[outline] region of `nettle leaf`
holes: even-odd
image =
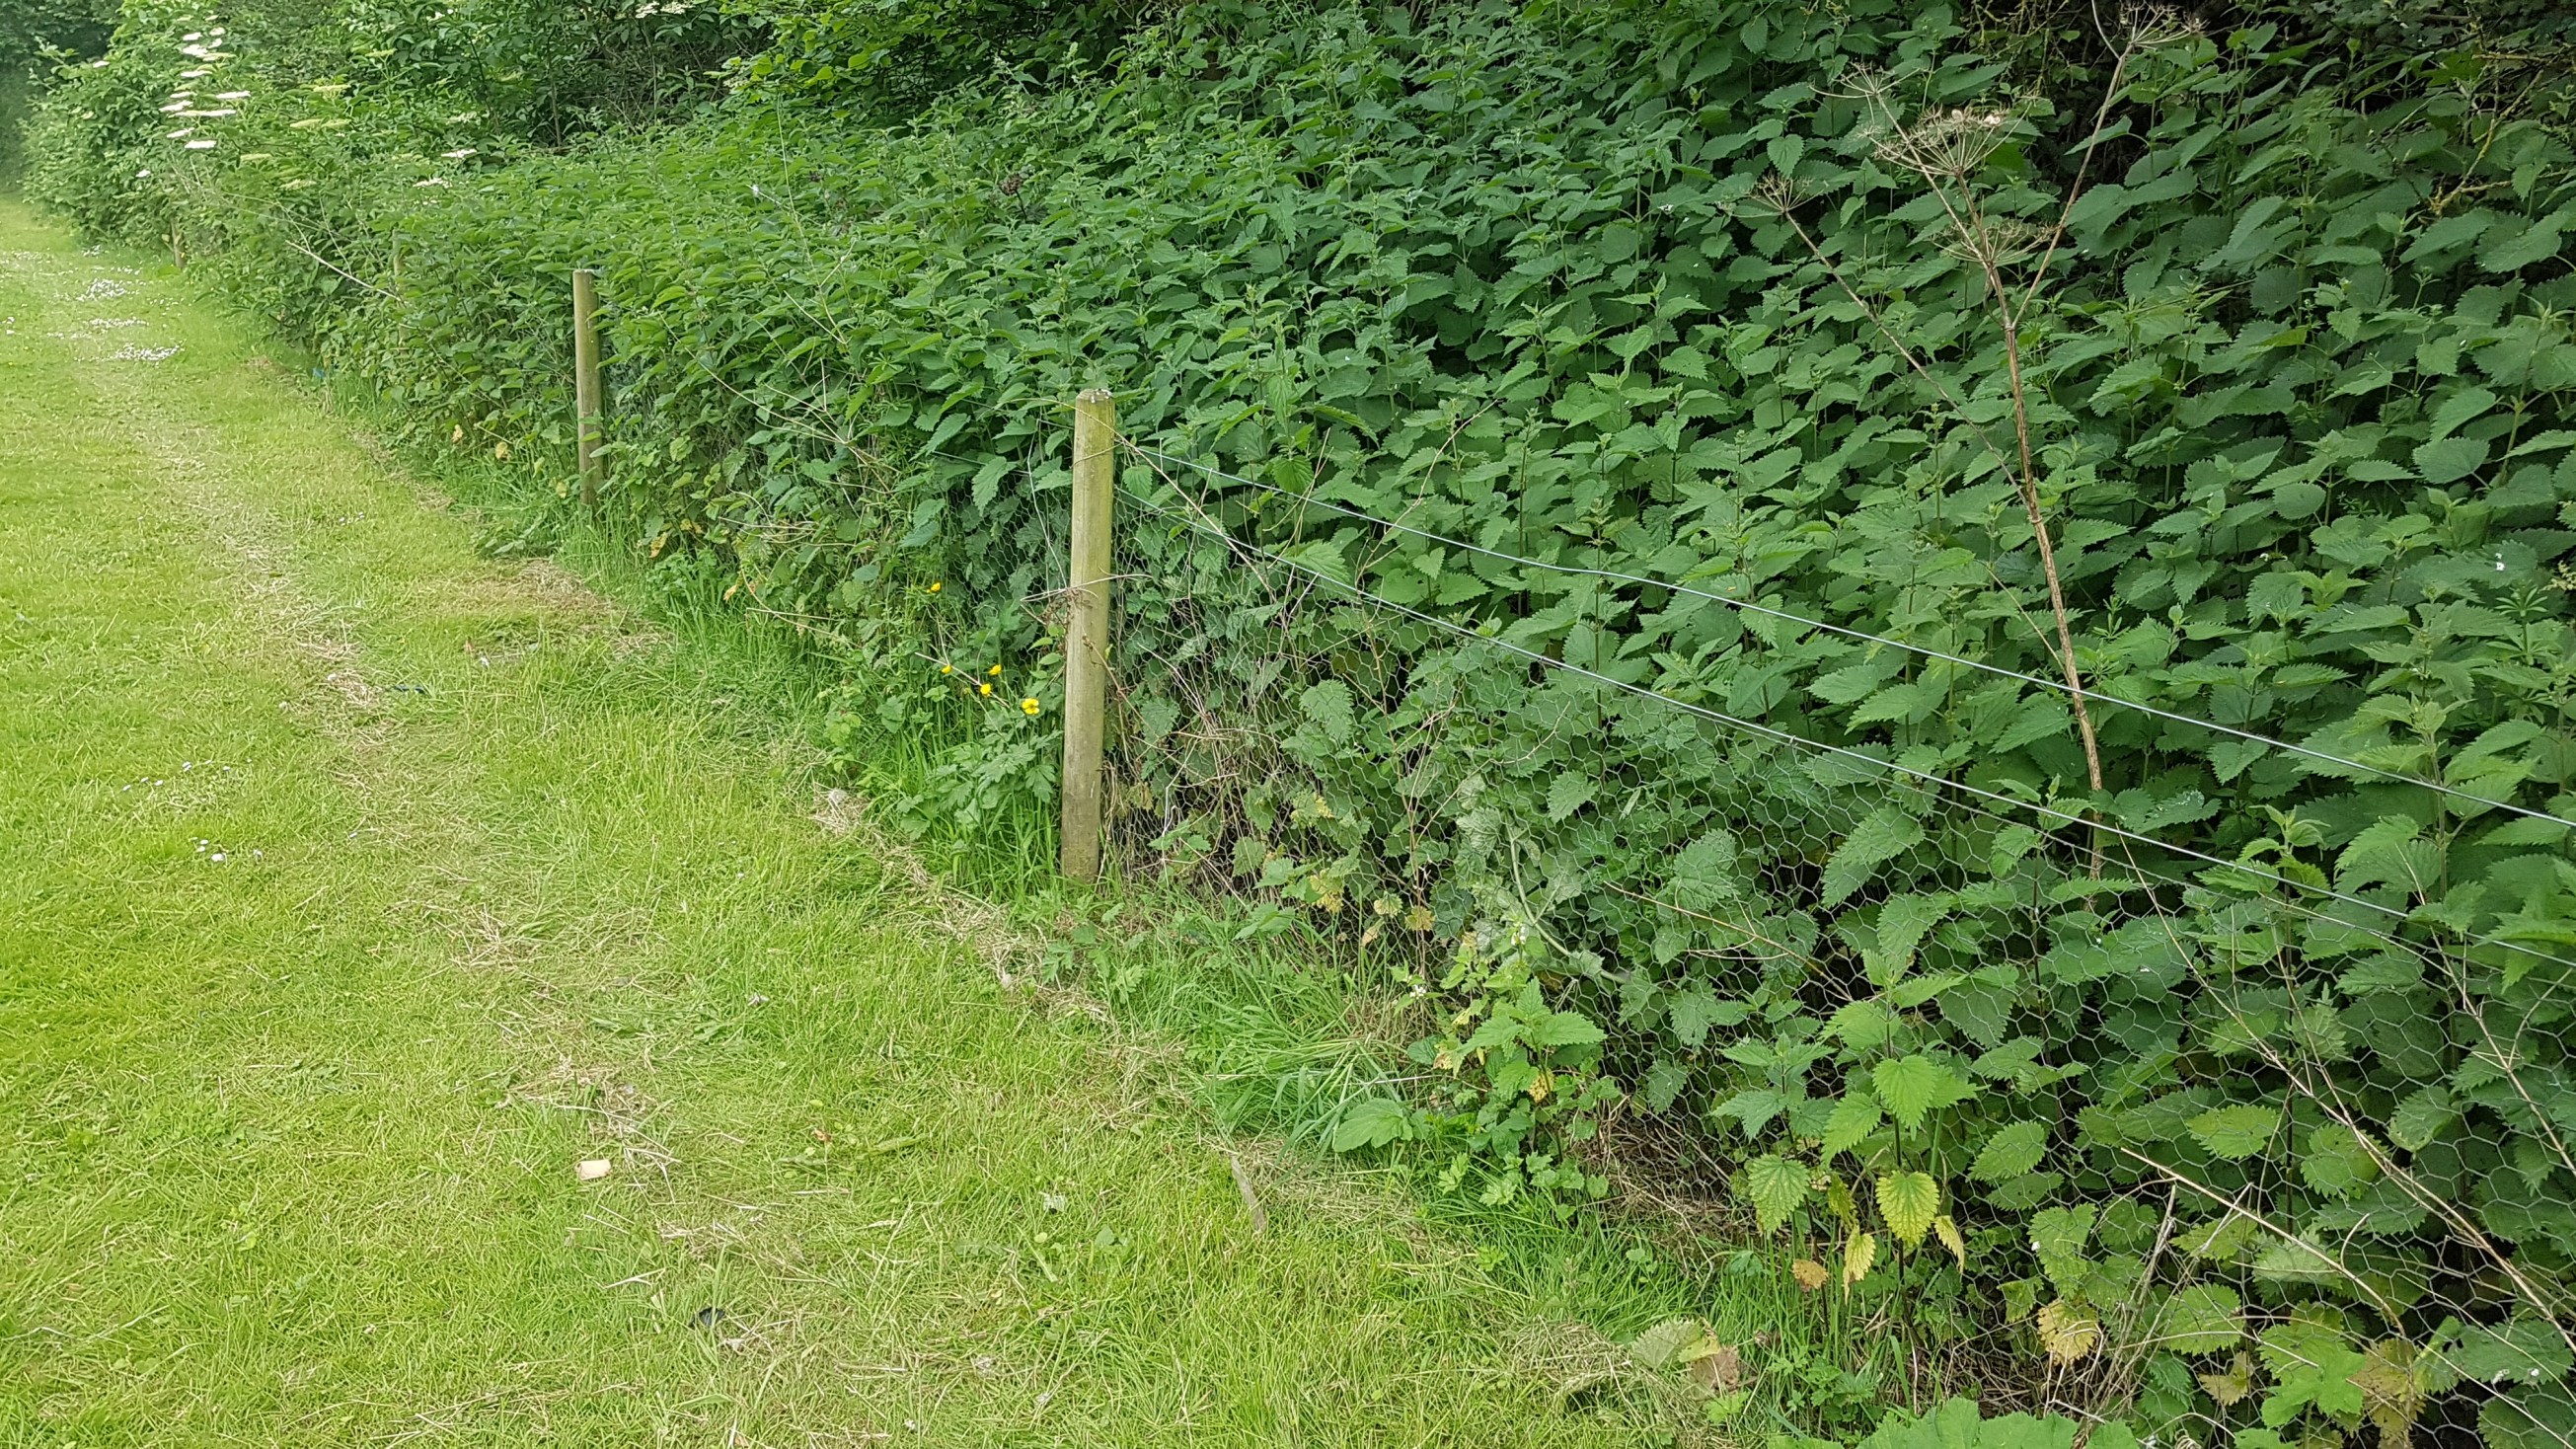
[[[1547,1048],[1558,1048],[1596,1045],[1607,1040],[1606,1033],[1601,1027],[1579,1012],[1555,1010],[1531,1025],[1525,1038],[1531,1045]]]
[[[1865,1091],[1854,1089],[1837,1100],[1826,1121],[1821,1148],[1823,1160],[1829,1164],[1836,1155],[1853,1149],[1878,1129],[1884,1117],[1878,1102]]]
[[[1969,1175],[1978,1182],[1999,1183],[2021,1176],[2036,1169],[2045,1154],[2049,1129],[2035,1120],[2007,1124],[1991,1135],[1969,1168]]]
[[[2301,1178],[2314,1190],[2338,1198],[2347,1197],[2379,1176],[2378,1161],[2354,1130],[2336,1122],[2311,1129],[2297,1157]]]
[[[1569,819],[1594,798],[1597,783],[1588,777],[1565,771],[1557,775],[1550,783],[1546,803],[1547,820],[1560,823]]]
[[[1767,1153],[1747,1161],[1738,1176],[1739,1189],[1756,1210],[1758,1227],[1765,1235],[1778,1231],[1805,1200],[1810,1188],[1810,1173],[1804,1166],[1776,1155]]]
[[[2235,1291],[2222,1285],[2202,1284],[2180,1288],[2165,1299],[2153,1321],[2145,1345],[2186,1353],[2216,1352],[2232,1348],[2243,1339],[2242,1300]]]
[[[1873,1082],[1880,1104],[1909,1132],[1919,1131],[1930,1113],[1968,1099],[1977,1090],[1945,1065],[1919,1053],[1880,1063],[1873,1072]]]
[[[1819,901],[1826,906],[1838,905],[1869,880],[1877,868],[1919,844],[1924,837],[1920,822],[1890,805],[1878,809],[1855,826],[1829,860],[1819,881]]]
[[[1909,1248],[1918,1246],[1930,1231],[1939,1208],[1940,1193],[1937,1181],[1919,1170],[1882,1175],[1876,1182],[1876,1195],[1881,1215],[1890,1232]]]
[[[2410,1152],[2420,1151],[2434,1142],[2459,1118],[2460,1113],[2448,1089],[2436,1083],[2418,1089],[2401,1100],[2388,1122],[2389,1138],[2398,1146]]]
[[[2477,471],[2486,461],[2491,448],[2485,441],[2473,438],[2451,437],[2417,446],[2413,451],[2412,459],[2417,473],[2427,484],[2438,487],[2457,481]]]
[[[2211,1154],[2234,1162],[2263,1153],[2277,1133],[2281,1119],[2277,1108],[2245,1104],[2213,1109],[2191,1118],[2186,1125],[2192,1136]]]

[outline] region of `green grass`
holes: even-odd
[[[1430,1221],[1399,1181],[1223,1129],[1312,1123],[1350,1064],[1349,997],[1329,977],[1164,932],[1124,953],[1111,1000],[1004,982],[1031,962],[1030,919],[946,888],[871,830],[818,824],[809,665],[789,642],[703,608],[608,604],[561,567],[481,558],[471,527],[166,277],[78,251],[18,209],[0,217],[0,932],[0,1444],[1621,1444],[1670,1442],[1650,1392],[1553,1398],[1595,1340],[1688,1308],[1748,1336],[1771,1309],[1769,1290],[1711,1305],[1600,1227]],[[604,539],[579,537],[566,557],[631,601],[652,590]],[[1256,1232],[1236,1167],[1268,1217]]]

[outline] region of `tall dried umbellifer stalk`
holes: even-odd
[[[2106,789],[2098,742],[2085,694],[2061,577],[2040,488],[2023,351],[2023,325],[2039,296],[2119,94],[2131,63],[2144,52],[2192,33],[2189,23],[2162,8],[2134,12],[2055,224],[2044,229],[2014,218],[1991,215],[1977,183],[1986,163],[2013,131],[2012,113],[1998,108],[1932,109],[1906,120],[1895,109],[1892,84],[1883,74],[1857,76],[1857,95],[1870,106],[1874,156],[1884,165],[1919,178],[1941,205],[1946,231],[1943,249],[1977,267],[2001,336],[2015,435],[2009,453],[1971,419],[1970,427],[2012,476],[2033,532],[2057,636],[2051,648],[2066,682],[2086,761],[2089,786],[2097,793]],[[1794,214],[1801,195],[1789,178],[1778,178],[1756,198],[1790,224],[1804,245],[1914,371],[1931,383],[1963,418],[1967,416],[1957,397],[1891,329]],[[2029,281],[2015,286],[2005,269],[2031,262]]]

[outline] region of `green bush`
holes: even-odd
[[[1761,1234],[1789,1234],[1801,1281],[1900,1319],[1915,1351],[1967,1358],[1996,1322],[2149,1428],[2209,1419],[2278,1441],[2481,1412],[2500,1445],[2576,1428],[2559,1306],[2576,1263],[2576,1084],[2566,1077],[2573,586],[2576,188],[2559,69],[2503,45],[2393,59],[2328,25],[2154,26],[2119,62],[1878,0],[1842,5],[1473,4],[1276,16],[1196,9],[1136,36],[1097,84],[973,86],[903,130],[849,133],[769,92],[665,132],[539,155],[388,80],[343,91],[285,74],[186,153],[131,125],[131,68],[169,65],[139,34],[50,102],[52,193],[102,231],[174,219],[221,282],[402,404],[423,437],[503,453],[555,483],[568,445],[564,274],[594,265],[611,304],[613,505],[655,553],[713,554],[742,597],[848,649],[854,730],[973,720],[917,811],[973,823],[1051,787],[1066,398],[1109,385],[1132,437],[1119,601],[1116,821],[1130,861],[1344,922],[1450,1014],[1418,1051],[1438,1096],[1355,1104],[1338,1144],[1443,1143],[1451,1181],[1496,1201],[1605,1187],[1591,1133],[1618,1102],[1722,1154]],[[2089,721],[2070,712],[2042,537],[2051,544]]]

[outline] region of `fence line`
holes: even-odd
[[[1660,589],[1863,642],[1903,650],[1926,658],[2044,688],[2072,697],[2080,693],[2058,680],[1804,616],[1755,602],[1678,583],[1623,572],[1532,559],[1453,538],[1215,467],[1129,441],[1129,447],[1140,456],[1168,462],[1365,523],[1515,565],[1576,577],[1585,577]],[[2080,691],[2082,699],[2123,707],[2168,722],[2187,725],[2399,783],[2417,786],[2463,802],[2576,829],[2576,820],[2471,793],[2444,784],[2331,754],[2327,752],[2088,688]]]
[[[1120,484],[1116,491],[1132,505],[1224,543],[1227,547],[1302,574],[1357,601],[1397,613],[1469,641],[1488,645],[1521,659],[1639,697],[1655,700],[1716,724],[1799,749],[1864,763],[1933,796],[1952,791],[1985,803],[1950,802],[1986,818],[2015,824],[2024,823],[1990,807],[1997,806],[2045,817],[2061,828],[2076,828],[2181,857],[2276,886],[2367,910],[2401,924],[2413,913],[2324,886],[2299,881],[2251,864],[2230,860],[2041,803],[2023,800],[1924,772],[1844,746],[1822,742],[1614,678],[1390,600],[1228,533],[1191,500],[1194,517],[1158,505]],[[2463,935],[2464,944],[2515,952],[2552,965],[2576,968],[2575,962],[2517,942]],[[2181,886],[2189,882],[2152,869],[2124,851],[2129,868],[2160,883]]]

